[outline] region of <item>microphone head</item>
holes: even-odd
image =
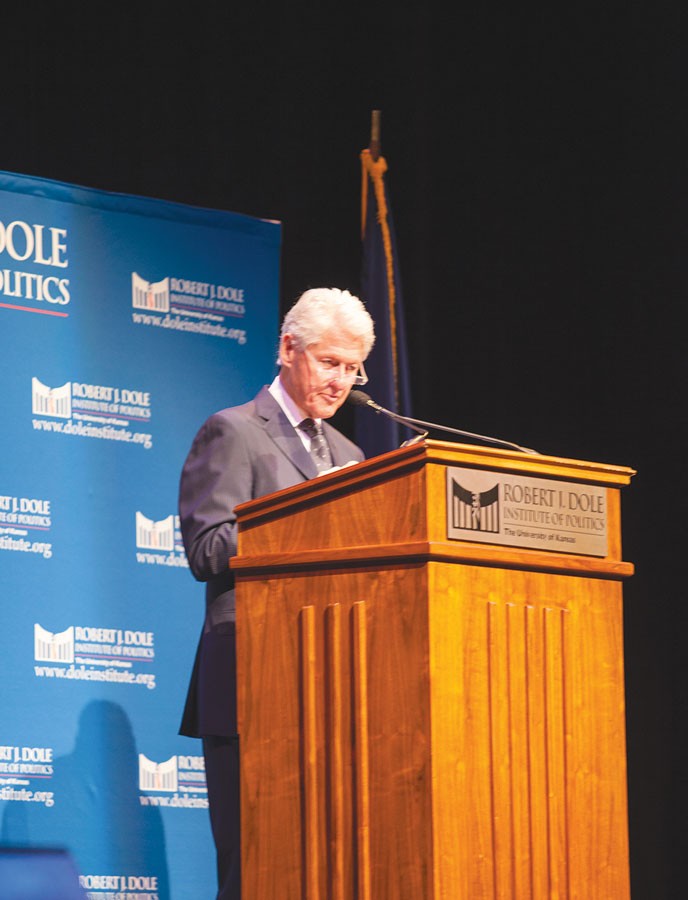
[[[357,390],[351,390],[346,400],[353,405],[366,405],[372,401],[372,398],[364,392]]]

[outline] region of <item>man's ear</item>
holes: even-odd
[[[296,350],[294,339],[289,333],[283,335],[280,341],[279,352],[280,360],[282,367],[291,368]]]

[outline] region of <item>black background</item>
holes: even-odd
[[[369,143],[371,111],[379,108],[405,298],[415,417],[506,439],[556,455],[631,466],[639,471],[623,495],[624,558],[636,564],[636,574],[624,587],[631,865],[634,900],[677,898],[685,892],[678,870],[683,851],[685,679],[683,636],[686,467],[684,312],[688,287],[687,27],[681,4],[610,3],[530,6],[387,6],[255,3],[249,8],[200,2],[176,11],[159,3],[33,7],[2,15],[0,99],[0,169],[129,194],[136,194],[279,220],[283,223],[282,310],[307,287],[329,285],[358,290],[360,261],[360,151]],[[337,423],[346,432],[352,423],[343,410]]]

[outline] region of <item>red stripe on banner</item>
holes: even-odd
[[[0,307],[41,314],[62,317],[68,317],[68,313],[54,311],[50,310],[31,308],[15,305],[3,303],[0,303]]]

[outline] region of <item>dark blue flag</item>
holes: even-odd
[[[364,390],[381,406],[395,413],[407,416],[411,415],[409,376],[401,282],[397,256],[395,234],[389,197],[384,177],[387,167],[385,159],[380,156],[375,160],[368,149],[361,152],[362,174],[362,265],[360,295],[375,323],[376,342],[365,366],[370,381]],[[363,406],[355,411],[355,439],[368,458],[396,448],[412,433],[387,417]]]

